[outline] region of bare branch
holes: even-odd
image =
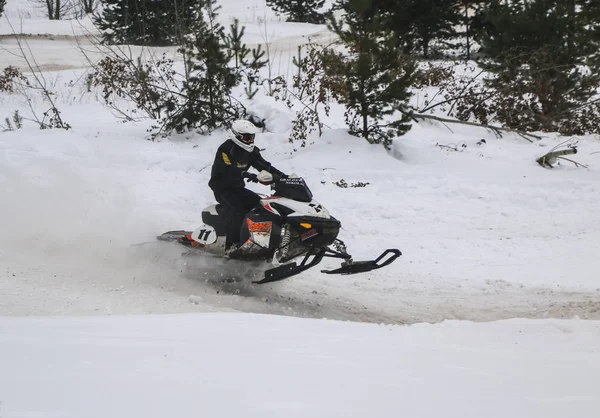
[[[440,117],[432,115],[418,114],[413,113],[412,116],[416,119],[428,119],[433,120],[444,123],[450,123],[466,125],[479,127],[495,131],[501,131],[515,133],[519,135],[530,142],[535,142],[531,138],[539,140],[543,138],[540,136],[525,132],[508,128],[471,122],[445,118]],[[401,110],[402,112],[406,114],[406,112]]]
[[[15,32],[14,28],[8,16],[6,16],[6,20],[8,23],[15,38],[22,57],[25,61],[37,85],[38,90],[42,91],[42,96],[47,100],[51,107],[51,108],[44,113],[44,118],[41,122],[35,114],[30,98],[27,98],[28,104],[40,126],[43,129],[56,127],[64,129],[70,129],[70,125],[62,120],[60,113],[52,97],[53,94],[48,90],[45,77],[38,64],[28,44],[26,46],[31,58],[31,60],[27,54],[20,38]],[[49,123],[44,122],[49,113],[51,114]]]

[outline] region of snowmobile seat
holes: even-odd
[[[223,204],[219,203],[217,203],[215,207],[216,210],[219,216],[225,216],[227,211],[227,209]]]
[[[227,208],[221,204],[217,204],[215,208],[217,212],[217,214],[212,213],[208,211],[202,211],[202,222],[213,227],[219,236],[227,234]]]

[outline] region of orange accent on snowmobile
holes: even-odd
[[[270,233],[272,228],[272,222],[254,222],[249,219],[247,219],[248,230],[251,232],[264,233]]]
[[[201,248],[205,246],[204,244],[199,243],[196,241],[192,239],[192,234],[187,234],[186,237],[190,242],[191,246],[196,247],[201,247]]]

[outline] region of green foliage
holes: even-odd
[[[258,47],[252,49],[252,60],[245,63],[244,62],[245,92],[249,99],[255,98],[254,97],[259,90],[257,86],[262,85],[263,81],[260,77],[260,70],[267,65],[268,61],[261,59],[265,56],[265,52],[259,44]]]
[[[13,131],[18,129],[22,129],[23,125],[23,117],[20,115],[18,110],[15,110],[11,118],[7,117],[4,119],[5,123],[4,125],[0,125],[0,129],[3,131]]]
[[[589,11],[583,12],[576,7],[576,1],[552,0],[533,0],[526,2],[513,2],[508,4],[493,2],[484,10],[482,30],[478,34],[482,47],[481,51],[485,57],[479,65],[494,75],[485,83],[497,92],[493,102],[479,104],[487,108],[485,114],[492,114],[508,127],[526,130],[560,131],[564,133],[586,133],[595,123],[586,120],[594,115],[580,112],[587,102],[595,95],[600,79],[597,69],[585,65],[593,63],[592,54],[597,51],[598,44],[596,40],[598,16],[592,17]],[[573,119],[578,119],[581,123],[573,123]],[[594,132],[600,131],[597,123]]]
[[[331,51],[326,58],[326,84],[336,99],[346,107],[345,117],[352,134],[363,137],[371,143],[382,143],[388,148],[393,137],[402,135],[410,129],[410,115],[396,116],[411,96],[409,89],[415,81],[416,65],[414,58],[401,52],[394,34],[384,26],[381,16],[369,0],[351,0],[337,3],[344,11],[345,22],[331,19],[331,29],[337,34],[347,50],[347,54]],[[391,122],[381,124],[385,118],[390,118]]]
[[[203,0],[190,14],[192,23],[178,50],[184,60],[184,75],[174,71],[174,61],[165,57],[144,63],[139,57],[136,61],[119,53],[103,58],[90,78],[90,86],[102,88],[103,97],[108,106],[128,120],[135,120],[139,115],[155,119],[157,123],[150,129],[153,138],[159,135],[165,137],[174,131],[180,133],[194,129],[204,132],[210,132],[220,127],[227,126],[231,119],[241,117],[240,107],[232,103],[231,90],[237,85],[260,64],[265,64],[259,59],[262,55],[259,48],[249,51],[242,39],[244,30],[235,22],[231,28],[231,33],[226,34],[224,27],[218,23],[218,10],[215,0]],[[123,110],[119,99],[133,102],[137,108],[132,112]],[[252,59],[247,55],[252,54]]]
[[[174,129],[178,132],[195,127],[201,127],[210,131],[226,124],[231,117],[231,113],[229,97],[232,89],[237,83],[235,72],[229,66],[229,58],[231,54],[227,52],[227,37],[223,26],[217,21],[218,13],[220,6],[216,6],[216,0],[206,0],[202,7],[197,7],[193,15],[193,22],[189,34],[185,37],[183,45],[178,51],[184,55],[187,76],[183,86],[186,96],[186,102],[169,115],[170,119],[166,126],[168,130]]]
[[[460,12],[457,6],[456,0],[415,0],[404,10],[400,9],[400,13],[406,13],[414,17],[411,22],[412,32],[415,38],[415,45],[417,49],[422,52],[425,58],[430,57],[430,46],[433,41],[438,41],[443,45],[447,47],[449,45],[446,41],[453,39],[457,36],[454,26],[460,22]],[[400,34],[403,30],[404,29],[400,29]]]
[[[267,5],[277,12],[288,16],[286,21],[293,22],[302,22],[316,24],[321,24],[325,23],[325,15],[316,10],[323,8],[326,0],[267,0]]]
[[[93,15],[93,21],[102,34],[102,41],[107,44],[121,44],[155,46],[179,45],[184,35],[189,29],[193,22],[193,10],[203,2],[203,0],[104,0],[104,6],[101,14]]]
[[[251,52],[243,41],[243,37],[245,33],[245,27],[240,28],[239,21],[236,17],[230,27],[230,32],[225,38],[229,54],[229,58],[234,60],[234,67],[237,69],[243,66],[247,56]]]
[[[229,60],[234,62],[233,70],[238,82],[244,83],[246,96],[250,99],[254,97],[258,91],[258,85],[261,84],[260,75],[260,70],[266,66],[268,61],[263,59],[266,53],[259,44],[257,48],[249,49],[243,41],[245,27],[239,28],[239,19],[234,19],[234,23],[230,24],[230,33],[226,36],[225,41]]]
[[[471,61],[472,51],[472,44],[473,44],[475,28],[477,24],[477,19],[480,14],[481,9],[485,6],[486,2],[481,0],[459,0],[460,12],[460,22],[464,28],[464,32],[458,36],[464,35],[465,45],[466,59]]]
[[[458,35],[455,28],[462,20],[460,1],[454,0],[373,0],[371,6],[367,7],[367,13],[378,14],[383,25],[395,34],[398,45],[402,47],[405,53],[420,52],[427,58],[431,55],[432,44],[436,42],[445,47],[451,46],[447,41],[454,39]],[[339,0],[335,8],[344,9],[343,4],[347,4],[350,0]],[[359,2],[370,4],[370,0],[359,0]]]
[[[592,67],[596,72],[600,72],[600,2],[596,0],[576,0],[577,5],[580,9],[579,18],[581,22],[581,26],[585,28],[586,48],[587,48],[586,53],[587,58],[586,63]]]
[[[21,129],[23,125],[23,117],[20,115],[18,110],[15,110],[12,117],[12,120],[16,128],[17,129]]]

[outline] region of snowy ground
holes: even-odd
[[[600,285],[598,281],[600,236],[598,151],[600,144],[595,137],[580,138],[577,160],[590,166],[587,170],[567,164],[545,171],[534,160],[566,138],[548,136],[534,144],[508,133],[503,139],[479,128],[435,125],[424,121],[395,143],[392,153],[345,134],[340,109],[334,106],[324,136],[304,149],[287,142],[292,115],[283,105],[263,96],[248,106],[267,120],[268,131],[258,139],[266,157],[286,173],[297,172],[306,178],[315,195],[343,224],[342,236],[356,259],[370,258],[387,248],[399,248],[405,255],[388,269],[359,276],[327,277],[314,270],[286,282],[263,286],[214,283],[214,279],[241,267],[180,258],[179,249],[154,242],[155,235],[173,228],[194,228],[198,223],[200,210],[214,200],[207,184],[214,151],[227,135],[220,131],[207,138],[193,134],[160,143],[145,141],[148,122],[122,124],[87,91],[84,81],[86,62],[73,39],[25,39],[26,52],[43,69],[47,84],[58,93],[55,99],[71,131],[41,131],[29,120],[21,130],[2,133],[0,179],[4,192],[2,218],[8,221],[2,230],[0,256],[6,263],[0,289],[7,297],[0,306],[1,312],[13,315],[46,314],[109,314],[182,312],[230,309],[255,312],[407,323],[451,319],[490,320],[518,317],[545,318],[600,318]],[[263,11],[258,19],[259,1],[240,8],[239,2],[224,2],[223,23],[235,15],[248,25],[250,37],[268,27],[278,69],[287,74],[296,45],[312,34],[327,33],[321,26],[281,23],[278,18]],[[17,2],[8,2],[6,15],[14,22],[18,17],[23,33],[65,33],[65,25],[93,28],[89,22],[54,22],[26,19]],[[25,117],[30,113],[20,93],[0,97],[0,121],[18,109]],[[13,38],[0,39],[0,49],[5,64],[23,65]],[[343,179],[348,183],[367,182],[366,187],[341,188],[334,184]],[[38,114],[45,109],[43,101],[35,95],[29,97]],[[461,145],[458,153],[438,145]],[[7,33],[7,20],[2,20],[0,30]],[[249,186],[266,194],[270,190]]]
[[[270,127],[257,141],[267,159],[283,171],[304,175],[315,197],[343,222],[342,237],[357,260],[372,258],[387,248],[399,248],[404,255],[388,268],[357,276],[327,276],[313,270],[283,282],[261,286],[250,285],[247,279],[263,270],[231,262],[182,258],[180,248],[154,240],[165,230],[196,227],[203,207],[214,201],[207,184],[214,152],[227,135],[219,131],[208,137],[192,134],[158,142],[146,141],[147,122],[122,124],[87,91],[83,82],[86,60],[75,45],[80,41],[92,50],[90,41],[69,22],[47,22],[17,10],[18,0],[8,0],[7,10],[14,26],[18,16],[24,34],[56,34],[51,38],[27,37],[27,44],[57,96],[55,100],[72,130],[40,130],[27,119],[22,130],[0,133],[0,418],[38,415],[69,417],[120,415],[156,416],[175,411],[182,415],[201,410],[211,416],[282,416],[387,416],[405,413],[410,416],[595,417],[600,403],[594,383],[600,376],[600,258],[600,141],[593,137],[579,138],[579,152],[574,158],[590,168],[577,168],[567,162],[550,171],[540,167],[534,160],[567,138],[548,136],[534,144],[510,133],[501,138],[477,128],[420,123],[395,143],[392,153],[345,134],[340,108],[334,107],[324,136],[303,149],[287,142],[292,115],[278,103],[263,97],[252,105]],[[322,26],[284,24],[271,15],[267,20],[277,71],[289,74],[289,57],[308,36],[329,37]],[[252,42],[263,42],[263,2],[240,2],[224,1],[224,18],[242,16]],[[18,109],[26,118],[30,113],[22,95],[0,95],[0,125]],[[13,38],[0,36],[0,69],[9,64],[26,68]],[[258,315],[248,313],[409,325],[356,324]],[[366,183],[366,187],[341,188],[333,183]],[[0,19],[0,34],[10,34],[6,22]],[[33,94],[33,107],[44,110],[42,101]],[[268,193],[268,188],[250,185],[256,191]],[[458,146],[458,153],[438,145]],[[323,268],[337,265],[327,260]]]
[[[597,418],[598,398],[600,323],[584,322],[513,320],[490,324],[452,322],[398,327],[237,314],[196,315],[93,318],[0,318],[0,396],[2,417],[71,417],[75,418],[191,416],[230,417],[380,417],[401,416],[420,417],[559,418],[568,417]]]
[[[4,191],[0,258],[5,266],[0,288],[8,297],[1,310],[9,314],[151,313],[208,310],[224,307],[247,311],[394,322],[438,321],[446,318],[484,320],[518,317],[599,318],[600,296],[598,280],[599,260],[598,172],[594,167],[595,138],[582,140],[578,160],[592,165],[588,170],[563,166],[549,172],[536,165],[534,159],[556,141],[548,139],[534,145],[517,138],[495,139],[487,134],[487,145],[477,146],[481,131],[449,135],[439,127],[417,126],[395,146],[396,158],[338,130],[330,131],[316,144],[292,153],[281,134],[268,132],[260,140],[267,158],[283,170],[304,175],[318,200],[344,222],[342,236],[357,259],[371,258],[386,248],[400,248],[404,255],[387,269],[358,276],[325,276],[316,269],[285,282],[260,287],[244,284],[222,286],[204,282],[232,270],[224,266],[182,259],[178,248],[153,241],[158,232],[197,226],[200,209],[214,200],[207,185],[213,155],[225,134],[155,143],[144,140],[145,131],[139,125],[110,123],[107,111],[91,103],[63,110],[75,127],[70,131],[39,131],[33,126],[2,134],[0,183]],[[461,140],[469,144],[462,153],[436,148],[437,141],[447,144]],[[349,183],[369,182],[365,188],[341,188],[333,184],[342,179]],[[267,188],[251,187],[268,194]]]

